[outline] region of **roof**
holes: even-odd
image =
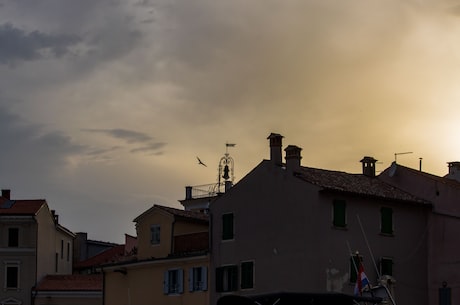
[[[156,209],[163,211],[175,217],[183,218],[184,219],[203,222],[207,222],[210,220],[209,219],[208,215],[200,212],[185,210],[178,209],[155,204],[155,205],[134,219],[133,221],[136,222],[142,217],[148,213]]]
[[[32,216],[36,215],[42,206],[46,205],[46,200],[42,199],[28,200],[10,200],[0,196],[0,215],[32,215]]]
[[[83,261],[74,263],[74,269],[80,269],[94,267],[102,265],[108,263],[112,263],[116,262],[123,261],[125,257],[125,245],[117,245],[102,252]]]
[[[376,197],[388,200],[404,201],[419,204],[430,206],[430,202],[415,196],[409,193],[395,187],[375,177],[371,177],[361,174],[353,174],[337,171],[326,170],[307,167],[301,167],[300,171],[297,176],[303,180],[323,188],[322,190],[346,193],[369,197]]]
[[[93,274],[89,275],[77,274],[72,275],[48,275],[43,278],[34,290],[39,291],[102,291],[103,287],[103,279],[102,274]]]

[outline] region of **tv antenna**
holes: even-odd
[[[402,152],[398,153],[394,153],[395,159],[395,164],[397,160],[397,158],[398,155],[412,154],[414,152]]]

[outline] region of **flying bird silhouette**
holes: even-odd
[[[202,165],[206,167],[208,166],[202,162],[199,157],[196,157],[198,161],[199,166],[200,165]]]

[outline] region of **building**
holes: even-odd
[[[0,290],[0,304],[30,304],[32,288],[36,286],[38,282],[47,275],[54,274],[72,274],[72,267],[73,239],[75,235],[60,224],[54,211],[50,210],[45,199],[27,200],[10,199],[10,190],[2,190],[0,201]]]
[[[210,303],[215,304],[220,297],[230,294],[249,296],[282,292],[291,293],[340,293],[352,295],[357,277],[356,265],[363,264],[367,275],[372,284],[382,283],[390,290],[399,304],[427,304],[428,262],[428,245],[427,228],[432,207],[431,202],[401,190],[377,178],[375,172],[375,159],[367,156],[361,160],[363,173],[353,174],[301,166],[301,148],[293,145],[286,146],[285,162],[282,161],[282,135],[272,133],[268,138],[270,145],[270,160],[264,160],[222,196],[210,203],[211,228],[211,272]]]
[[[209,256],[209,223],[208,216],[203,213],[176,209],[159,205],[154,206],[135,218],[138,243],[136,258],[130,261],[103,266],[104,282],[104,304],[111,305],[124,304],[151,304],[156,303],[166,305],[182,304],[181,305],[209,304],[208,282]]]
[[[91,305],[98,305],[102,304],[103,284],[102,274],[78,275],[48,275],[43,278],[37,286],[33,289],[32,293],[33,305],[76,305],[80,304]]]
[[[85,232],[77,232],[74,242],[74,254],[73,256],[75,265],[99,254],[105,251],[114,247],[119,246],[118,244],[114,243],[94,240],[88,239],[88,234]]]
[[[426,231],[429,240],[428,263],[428,291],[430,304],[455,304],[460,302],[460,235],[460,206],[459,202],[460,194],[460,162],[448,162],[448,174],[442,177],[423,172],[421,168],[417,170],[406,167],[394,162],[391,166],[380,174],[379,178],[387,183],[425,199],[433,203],[433,208]],[[440,299],[449,300],[445,303],[439,302]]]

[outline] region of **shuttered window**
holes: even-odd
[[[393,210],[390,208],[386,207],[382,207],[380,213],[381,211],[381,233],[384,234],[388,234],[392,235],[394,233],[393,230]]]
[[[207,269],[206,265],[201,267],[194,267],[189,269],[189,290],[190,292],[197,291],[206,291],[207,289]]]
[[[234,218],[233,213],[222,214],[222,239],[225,240],[229,240],[234,238]]]
[[[164,272],[164,293],[167,294],[182,294],[183,292],[183,270],[181,269],[171,269]]]
[[[334,200],[333,203],[333,226],[338,227],[344,228],[347,224],[346,219],[346,201],[344,200]]]
[[[254,287],[254,262],[252,261],[248,261],[246,262],[242,262],[241,265],[241,289],[249,289]]]
[[[225,266],[216,268],[216,291],[219,292],[226,292],[235,291],[237,290],[238,276],[238,268],[235,264],[230,266]]]

